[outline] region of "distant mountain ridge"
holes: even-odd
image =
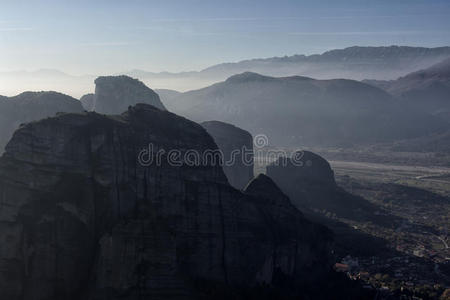
[[[427,48],[421,47],[396,46],[378,47],[364,47],[355,46],[342,49],[330,50],[322,54],[304,55],[298,55],[260,59],[245,60],[235,63],[228,63],[216,65],[200,71],[203,73],[213,73],[213,71],[234,69],[234,73],[239,73],[245,71],[252,71],[274,76],[303,75],[320,79],[331,78],[364,79],[374,77],[372,76],[361,76],[364,74],[354,74],[342,77],[337,72],[335,76],[330,76],[326,73],[333,74],[333,72],[327,71],[320,67],[314,67],[308,64],[337,64],[344,71],[351,72],[364,73],[364,71],[375,72],[363,69],[370,67],[385,68],[385,71],[392,71],[401,75],[405,70],[421,68],[440,61],[450,56],[450,47]],[[287,65],[294,65],[294,69],[286,69]],[[303,69],[298,64],[306,64],[307,68]],[[268,70],[268,67],[273,68],[273,70]]]
[[[255,68],[268,68],[272,64],[322,63],[334,63],[339,62],[359,68],[363,64],[369,64],[387,67],[392,67],[392,59],[396,65],[396,61],[400,60],[411,64],[407,67],[403,67],[409,69],[416,68],[422,65],[430,66],[429,60],[435,63],[444,59],[450,57],[450,47],[442,47],[430,48],[420,47],[398,46],[366,47],[355,46],[346,48],[327,51],[322,54],[302,55],[297,54],[290,56],[263,58],[258,58],[214,65],[199,71],[192,71],[175,73],[167,72],[149,72],[142,70],[132,70],[124,73],[139,77],[153,76],[157,75],[164,76],[177,76],[201,74],[208,76],[213,75],[218,72],[232,73],[226,77],[247,71],[258,72]],[[359,79],[365,79],[368,77],[362,77]],[[283,74],[287,76],[290,74]],[[314,76],[304,74],[307,76]]]
[[[406,74],[428,67],[450,57],[450,47],[440,47],[434,48],[399,46],[373,47],[363,47],[355,46],[350,48],[331,50],[322,54],[304,55],[296,55],[280,57],[249,59],[238,62],[217,64],[199,71],[191,71],[175,73],[167,72],[150,72],[138,69],[121,72],[114,75],[127,75],[140,80],[156,89],[169,89],[181,91],[186,91],[205,87],[224,80],[230,76],[248,71],[276,77],[298,75],[322,79],[342,78],[360,80],[367,79],[388,80],[395,79]],[[0,72],[0,81],[4,82],[0,94],[14,95],[24,90],[58,90],[78,98],[93,91],[92,81],[97,75],[72,76],[56,70],[41,70],[37,72]],[[17,82],[22,83],[17,86]]]
[[[441,116],[443,120],[448,120],[450,115],[450,59],[447,59],[428,68],[413,72],[395,80],[387,81],[364,81],[368,83],[381,88],[403,101],[405,105],[412,106],[423,111],[429,112],[434,115]]]
[[[233,124],[246,130],[255,135],[266,134],[273,145],[284,146],[337,146],[342,147],[412,138],[444,130],[448,127],[444,122],[419,111],[412,110],[404,106],[385,91],[376,87],[357,81],[344,79],[320,80],[300,76],[282,77],[271,77],[249,72],[231,76],[224,81],[202,89],[177,94],[164,91],[160,93],[163,102],[169,110],[199,122],[212,119]]]

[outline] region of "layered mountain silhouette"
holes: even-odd
[[[299,76],[275,78],[254,73],[247,72],[230,77],[226,80],[203,89],[181,93],[169,93],[165,91],[160,94],[165,104],[173,111],[196,121],[215,120],[227,122],[248,130],[253,134],[266,134],[273,145],[350,146],[356,144],[374,143],[421,136],[444,130],[447,125],[442,121],[425,113],[404,106],[392,96],[383,90],[361,82],[341,79],[329,80],[319,80]]]
[[[55,92],[26,92],[13,97],[4,97],[0,96],[0,153],[3,152],[4,147],[11,137],[14,131],[17,130],[22,123],[33,121],[52,116],[59,112],[82,112],[83,109],[79,101],[69,96]]]
[[[59,70],[51,69],[39,69],[34,71],[22,71],[0,72],[0,80],[2,83],[0,94],[11,96],[16,95],[25,91],[32,91],[51,90],[60,92],[78,98],[88,91],[92,89],[92,84],[96,76],[94,75],[87,75],[77,76],[65,73]]]
[[[246,60],[234,63],[226,63],[215,65],[198,72],[170,73],[155,73],[136,70],[125,73],[131,76],[143,79],[158,78],[171,78],[175,80],[181,78],[203,79],[205,81],[213,79],[220,81],[235,74],[250,71],[272,76],[281,76],[302,75],[321,79],[342,78],[359,80],[366,79],[394,79],[410,72],[422,69],[450,57],[450,47],[429,48],[400,46],[376,47],[361,47],[355,46],[347,48],[328,51],[322,54],[289,56]]]
[[[160,109],[165,109],[157,94],[140,81],[126,76],[109,76],[96,78],[96,93],[83,96],[79,101],[76,99],[58,92],[25,92],[16,96],[10,97],[0,96],[0,152],[2,152],[13,133],[23,123],[34,121],[53,116],[59,112],[82,112],[83,108],[89,111],[95,110],[101,113],[110,114],[119,114],[127,110],[129,106],[139,103],[146,103],[154,106]],[[61,73],[52,71],[45,71],[45,75],[57,76]]]
[[[428,113],[445,122],[450,123],[450,58],[425,69],[411,73],[392,81],[370,80],[363,81],[383,89],[392,95],[401,102],[404,107],[408,107]],[[450,148],[450,130],[434,133],[425,136],[412,139],[402,139],[393,143],[391,149],[397,151],[430,152],[442,152],[447,153]]]
[[[176,73],[164,72],[159,73],[142,70],[125,71],[116,75],[126,75],[137,78],[153,87],[184,91],[201,88],[224,80],[233,75],[249,71],[264,74],[270,76],[287,76],[300,75],[321,79],[342,78],[359,80],[366,79],[390,80],[418,70],[424,69],[445,59],[450,57],[450,47],[427,48],[419,47],[394,46],[384,47],[361,47],[355,46],[347,48],[328,51],[322,54],[302,55],[254,59],[231,63],[225,63],[212,66],[200,71],[193,71]],[[55,70],[39,70],[35,72],[0,72],[0,80],[5,84],[0,93],[4,94],[13,95],[25,90],[34,90],[38,89],[57,90],[74,96],[78,98],[91,89],[92,81],[97,77],[94,75],[74,76]],[[20,81],[20,87],[16,83]]]
[[[331,267],[335,260],[332,230],[339,233],[338,219],[367,222],[393,228],[405,221],[365,199],[348,192],[337,184],[330,164],[322,157],[309,151],[295,152],[296,161],[283,157],[268,166],[266,175],[253,176],[253,155],[247,165],[240,151],[232,165],[223,167],[204,157],[198,165],[171,163],[163,158],[147,165],[140,159],[150,144],[156,149],[175,150],[182,154],[222,150],[226,162],[235,152],[253,148],[252,134],[266,134],[270,146],[314,146],[351,147],[357,145],[387,144],[400,151],[450,151],[450,48],[390,47],[352,47],[309,56],[299,55],[252,60],[213,66],[199,72],[153,73],[135,70],[126,75],[97,77],[95,93],[83,95],[80,100],[55,92],[28,92],[12,97],[0,97],[0,153],[0,195],[0,298],[15,300],[67,299],[71,300],[90,299],[374,299],[351,294],[344,288],[348,280],[338,281]],[[397,204],[414,205],[419,209],[431,202],[440,203],[448,200],[417,189],[383,184],[382,200],[396,195]],[[204,88],[183,92],[166,89],[153,90],[144,84],[145,80],[190,85],[218,82]],[[76,77],[52,70],[41,70],[40,84],[50,78],[59,85],[90,77]],[[19,72],[14,75],[32,81],[36,73]],[[346,235],[347,239],[339,241],[343,250],[353,236]],[[9,76],[0,72],[0,80]],[[153,158],[154,153],[146,152],[147,157]],[[359,82],[362,78],[376,79]]]
[[[406,105],[415,107],[419,109],[441,117],[450,122],[450,58],[430,67],[407,75],[391,81],[366,81],[369,83],[377,86],[383,89],[404,101]]]

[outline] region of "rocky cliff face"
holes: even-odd
[[[95,94],[90,93],[90,94],[83,95],[80,99],[80,101],[83,107],[86,111],[92,111],[94,106],[94,104]]]
[[[201,124],[214,139],[217,145],[223,154],[224,163],[223,170],[229,181],[232,186],[238,189],[243,189],[253,178],[253,140],[252,135],[248,132],[233,125],[227,123],[216,121],[201,122]],[[247,155],[243,152],[248,150]]]
[[[83,109],[79,101],[69,96],[55,92],[26,92],[13,97],[0,97],[0,153],[2,153],[6,144],[10,139],[14,131],[19,128],[20,124],[52,116],[59,112],[81,112]]]
[[[94,99],[93,110],[99,113],[108,114],[120,114],[126,111],[130,105],[132,106],[138,103],[150,104],[160,109],[165,110],[164,106],[161,102],[159,96],[155,92],[140,81],[127,76],[107,76],[103,77],[98,77],[95,81],[96,86]]]
[[[78,299],[180,299],[206,297],[221,289],[238,291],[262,284],[277,285],[277,278],[283,278],[283,283],[290,282],[308,284],[328,268],[328,231],[305,220],[301,213],[290,206],[287,198],[265,177],[256,178],[243,194],[230,186],[220,166],[202,160],[201,166],[172,165],[163,157],[159,164],[141,164],[138,159],[150,143],[156,149],[179,149],[185,153],[189,148],[199,152],[217,148],[213,140],[201,126],[171,113],[140,103],[120,116],[106,116],[93,113],[65,114],[25,125],[15,133],[0,161],[0,295],[9,300]],[[268,189],[259,190],[261,185]]]
[[[318,155],[308,151],[302,151],[295,155],[296,159],[281,158],[277,161],[267,167],[267,175],[280,187],[282,191],[288,195],[292,202],[298,209],[316,212],[330,212],[340,217],[355,219],[359,220],[364,219],[372,219],[376,217],[372,214],[375,210],[372,204],[366,200],[360,197],[352,195],[336,185],[334,173],[329,164],[325,159]]]

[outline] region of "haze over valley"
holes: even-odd
[[[143,70],[124,70],[114,75],[127,75],[140,80],[156,89],[169,89],[183,92],[201,88],[223,81],[236,74],[247,72],[254,72],[263,75],[278,77],[283,76],[304,76],[319,79],[333,79],[337,78],[359,80],[369,79],[376,80],[392,80],[409,73],[423,69],[440,62],[450,57],[450,47],[427,48],[423,47],[390,46],[374,47],[361,47],[355,46],[342,49],[334,49],[320,54],[306,55],[301,54],[290,56],[267,58],[256,58],[233,63],[228,62],[211,66],[200,71],[175,72],[154,72]],[[73,75],[60,70],[48,69],[38,69],[40,70],[27,71],[0,72],[0,77],[4,85],[0,89],[1,94],[11,96],[27,90],[57,90],[78,98],[85,94],[93,89],[93,80],[102,74],[92,75]]]
[[[0,156],[0,298],[11,300],[89,300],[200,299],[271,300],[318,299],[449,300],[450,292],[450,4],[445,0],[377,1],[178,1],[84,1],[28,0],[2,3],[0,10]]]

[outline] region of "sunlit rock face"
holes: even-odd
[[[19,128],[22,123],[33,121],[52,116],[59,112],[81,112],[83,109],[79,101],[69,96],[55,92],[25,92],[13,97],[4,97],[0,96],[0,153],[2,153],[6,144],[10,139],[14,131]]]
[[[264,177],[255,178],[244,194],[230,186],[221,167],[204,161],[200,166],[176,165],[163,158],[160,162],[142,163],[143,149],[171,149],[203,151],[217,148],[213,139],[200,125],[149,105],[139,104],[116,116],[106,116],[93,113],[64,114],[22,126],[14,135],[0,161],[0,296],[9,300],[86,299],[195,299],[221,289],[238,291],[263,284],[276,285],[281,281],[312,285],[329,266],[329,234],[327,230],[306,220],[270,180]]]
[[[120,114],[124,112],[131,106],[141,103],[152,105],[162,110],[166,110],[164,106],[161,102],[159,96],[155,92],[140,81],[127,76],[105,76],[103,77],[98,77],[95,81],[96,87],[92,110],[104,114]]]
[[[214,139],[222,153],[224,163],[223,170],[232,186],[238,189],[243,189],[253,177],[253,140],[252,135],[248,132],[231,124],[217,121],[209,121],[201,123],[201,124]]]

